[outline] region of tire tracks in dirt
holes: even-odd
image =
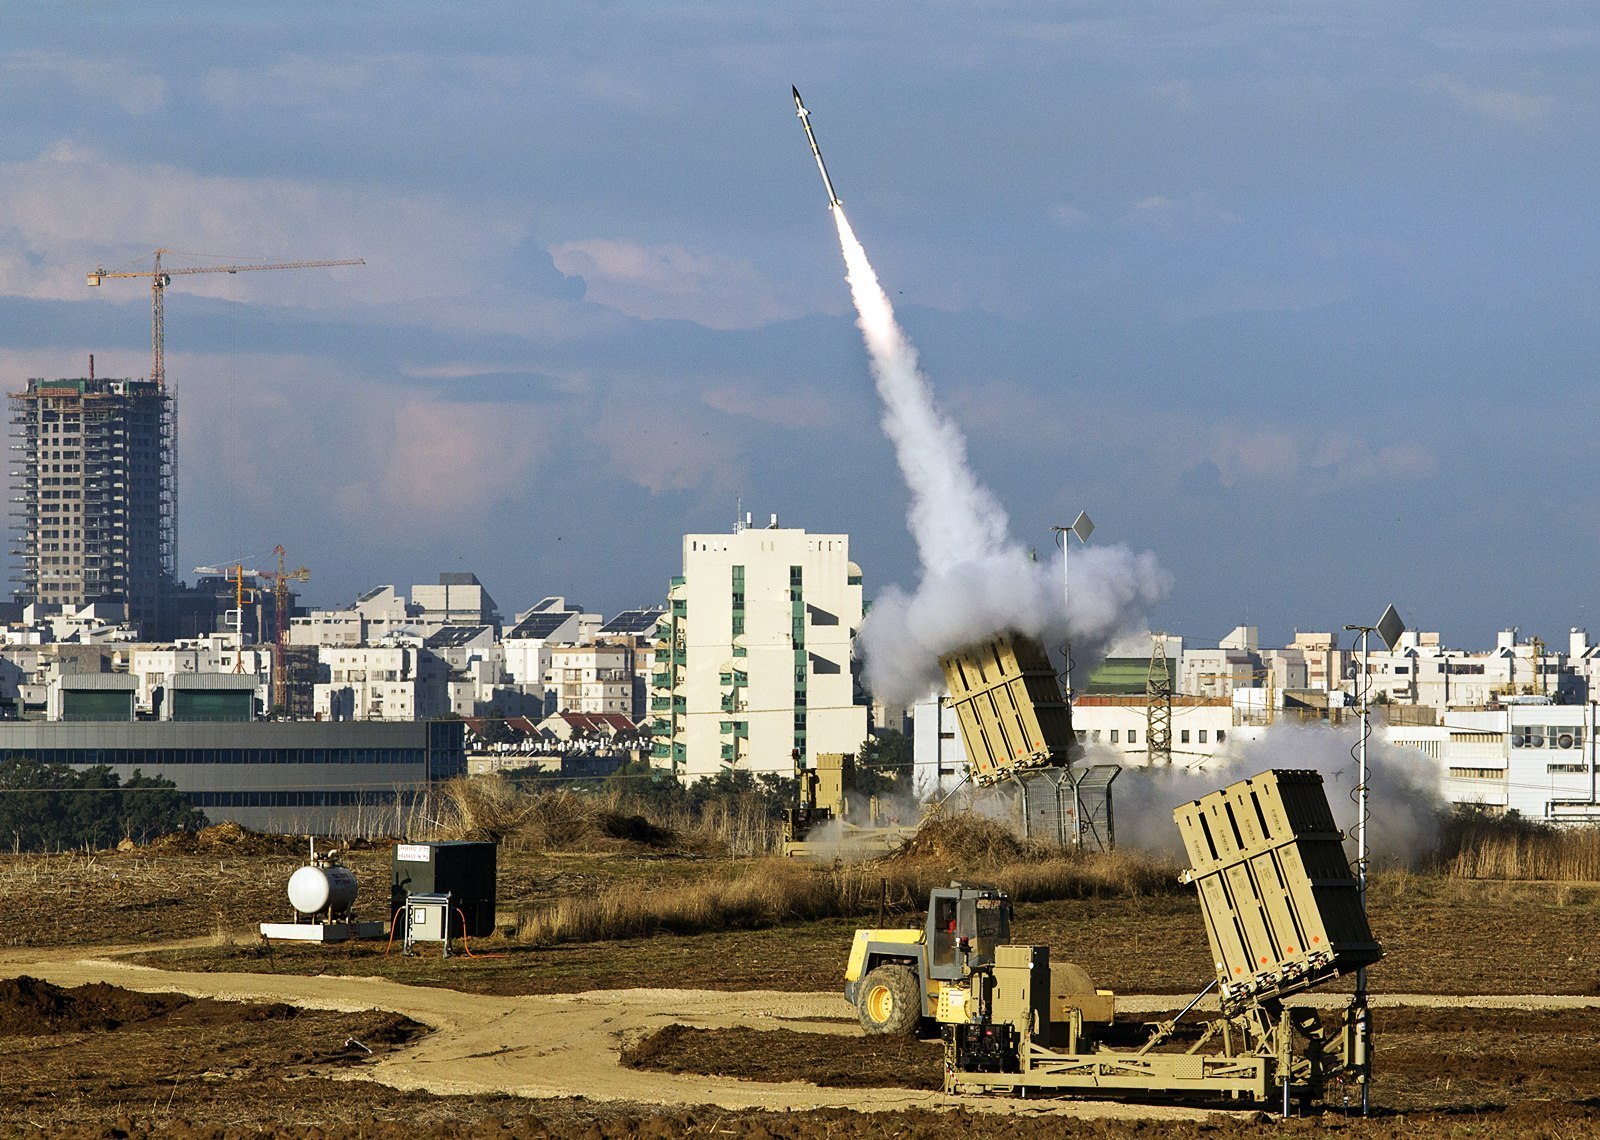
[[[436,987],[408,986],[373,977],[168,972],[107,957],[75,957],[52,954],[0,956],[0,977],[26,973],[66,987],[101,981],[140,991],[170,991],[225,1000],[277,1001],[305,1007],[346,1011],[377,1009],[399,1012],[434,1030],[415,1045],[341,1075],[345,1079],[371,1079],[398,1089],[444,1094],[506,1094],[531,1098],[577,1097],[658,1105],[712,1105],[731,1110],[843,1108],[866,1112],[961,1107],[969,1111],[1107,1119],[1203,1120],[1212,1111],[1173,1106],[1085,1100],[1018,1101],[1006,1099],[960,1098],[910,1090],[825,1088],[802,1082],[764,1082],[627,1069],[617,1055],[623,1043],[676,1022],[708,1029],[741,1027],[849,1034],[860,1032],[846,1003],[835,993],[637,989],[510,997],[467,993]],[[1549,1009],[1600,1007],[1600,997],[1528,996],[1467,997],[1375,994],[1373,1005]],[[1119,1008],[1133,1013],[1170,1009],[1183,1000],[1167,995],[1118,998]],[[1325,994],[1314,1004],[1338,1006],[1348,998]]]

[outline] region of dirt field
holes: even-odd
[[[0,1129],[68,1134],[289,1134],[581,1136],[736,1134],[780,1137],[881,1136],[1248,1136],[1336,1132],[1365,1137],[1600,1135],[1600,887],[1476,882],[1387,875],[1374,880],[1371,920],[1389,955],[1375,970],[1378,1116],[1357,1121],[1335,1113],[1289,1122],[1157,1104],[979,1099],[952,1106],[941,1096],[937,1047],[862,1039],[837,991],[853,920],[795,923],[770,929],[539,947],[501,936],[472,946],[479,957],[404,957],[371,944],[324,948],[262,944],[252,924],[284,916],[283,883],[302,861],[293,845],[257,851],[224,845],[207,850],[0,858],[0,979],[28,975],[61,986],[116,984],[67,996],[15,981],[0,986]],[[1209,977],[1208,950],[1192,894],[1029,903],[1018,907],[1015,934],[1087,967],[1099,985],[1152,998],[1123,1000],[1128,1012],[1166,1010]],[[502,912],[634,881],[668,884],[719,871],[715,861],[654,856],[513,856],[501,860]],[[350,853],[364,888],[386,902],[388,851]],[[1499,995],[1465,1001],[1421,996],[1393,1005],[1396,995]]]

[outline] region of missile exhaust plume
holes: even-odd
[[[878,596],[861,632],[867,682],[876,696],[892,703],[909,703],[937,690],[941,682],[937,658],[1001,631],[1016,630],[1051,642],[1069,635],[1085,659],[1130,625],[1138,612],[1163,598],[1171,582],[1150,553],[1136,555],[1123,547],[1091,547],[1073,553],[1071,613],[1062,594],[1063,569],[1059,559],[1039,563],[1009,537],[1009,519],[1003,507],[970,469],[963,432],[939,409],[918,364],[917,353],[898,324],[890,302],[847,219],[817,152],[844,256],[847,277],[883,410],[882,423],[909,491],[908,525],[920,556],[921,580],[911,596],[891,586]],[[808,113],[794,91],[798,112],[815,151]]]

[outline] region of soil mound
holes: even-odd
[[[821,1086],[853,1088],[897,1087],[931,1091],[942,1088],[941,1043],[883,1036],[855,1037],[784,1030],[770,1031],[739,1028],[708,1030],[675,1023],[626,1045],[619,1054],[623,1064],[631,1068],[770,1081],[804,1080]]]
[[[0,1036],[37,1036],[66,1031],[104,1031],[161,1017],[191,1002],[190,998],[175,994],[142,994],[103,984],[93,984],[67,989],[25,975],[0,981]]]
[[[450,781],[443,787],[448,806],[444,834],[450,838],[499,842],[509,850],[561,851],[623,851],[640,848],[662,850],[679,846],[679,836],[639,814],[615,808],[600,798],[567,791],[525,791],[503,778],[477,778]]]
[[[227,822],[203,828],[197,832],[181,831],[157,837],[148,844],[146,850],[152,852],[174,852],[203,854],[280,855],[304,854],[308,847],[303,837],[253,832],[232,821]]]
[[[951,816],[931,818],[900,848],[885,860],[891,863],[934,861],[948,861],[966,865],[1011,863],[1025,859],[1030,853],[1027,845],[1002,823],[980,817]]]

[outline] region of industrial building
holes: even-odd
[[[692,781],[727,770],[792,775],[795,752],[811,767],[818,753],[854,753],[868,735],[868,708],[856,685],[851,649],[863,615],[861,570],[849,559],[849,536],[780,528],[775,515],[767,528],[752,528],[747,515],[731,534],[691,534],[683,539],[683,573],[669,585],[669,611],[659,622],[652,702],[653,761]]]
[[[84,379],[28,379],[26,391],[11,394],[17,543],[11,553],[21,559],[16,600],[75,608],[102,601],[124,604],[127,618],[149,637],[166,636],[167,606],[174,584],[172,400],[162,387],[149,381],[92,377]]]
[[[135,773],[168,779],[214,822],[233,821],[253,830],[277,833],[362,835],[403,834],[409,810],[436,782],[466,773],[465,725],[458,721],[392,723],[370,722],[291,722],[247,723],[174,719],[168,721],[78,720],[0,724],[0,763],[16,757],[80,767],[106,765],[124,782]],[[132,687],[104,677],[103,688],[80,688],[76,707],[86,711],[97,705],[104,715],[118,715],[132,701]],[[227,693],[196,692],[196,707],[221,704]]]

